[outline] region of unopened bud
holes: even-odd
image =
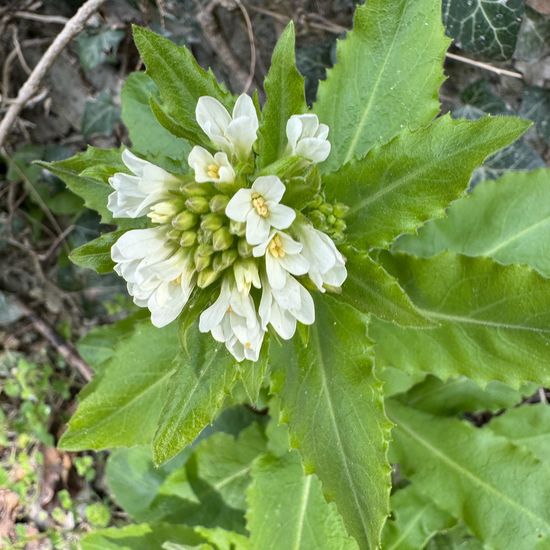
[[[212,240],[212,245],[215,251],[222,251],[230,248],[233,243],[234,238],[229,231],[228,227],[222,227],[214,232]]]
[[[180,234],[180,240],[179,242],[181,247],[189,247],[194,245],[197,241],[197,233],[194,231],[189,230]]]
[[[242,239],[239,239],[237,247],[239,255],[244,258],[250,257],[252,254],[252,246],[247,242],[245,238],[240,238]]]
[[[166,235],[170,240],[174,240],[179,241],[181,235],[181,231],[176,229],[172,229],[168,231]]]
[[[238,257],[238,253],[236,250],[232,249],[231,250],[227,250],[222,253],[221,256],[221,268],[222,270],[226,268],[231,266],[236,260]]]
[[[214,232],[223,226],[226,219],[223,215],[212,213],[210,213],[203,216],[201,220],[201,228],[205,230]]]
[[[327,214],[332,214],[333,210],[333,208],[332,204],[328,203],[325,202],[318,207],[318,210],[324,214],[329,215]]]
[[[315,210],[309,213],[308,212],[308,217],[317,228],[324,228],[326,225],[326,217],[319,210]]]
[[[309,204],[310,207],[313,208],[318,208],[322,203],[323,205],[323,197],[322,199],[321,195],[316,195]]]
[[[209,205],[211,211],[216,213],[219,212],[224,212],[227,205],[229,201],[228,195],[218,194],[210,199]]]
[[[327,217],[327,223],[330,225],[328,226],[333,226],[337,219],[333,214],[329,214]]]
[[[202,229],[199,229],[198,234],[197,240],[199,244],[211,244],[212,242],[212,238],[213,232]]]
[[[342,219],[338,219],[334,224],[334,230],[337,232],[344,233],[346,230],[347,226],[346,222]]]
[[[209,201],[203,196],[192,196],[185,201],[185,206],[190,210],[195,213],[200,214],[204,214],[209,212]]]
[[[213,186],[209,183],[203,183],[191,182],[181,187],[181,191],[186,197],[203,196],[208,196],[213,194],[214,190]]]
[[[172,226],[176,229],[183,231],[190,229],[194,227],[198,221],[198,216],[188,211],[184,211],[179,214],[172,219]]]
[[[229,231],[234,235],[241,237],[245,235],[246,226],[245,223],[239,222],[233,221],[235,220],[230,220]]]
[[[210,268],[206,268],[198,273],[197,280],[197,286],[200,288],[205,288],[217,280],[221,273],[214,270]]]
[[[177,199],[160,202],[152,206],[149,213],[147,215],[153,223],[164,224],[169,222],[183,207],[183,202]]]
[[[342,203],[335,203],[333,207],[333,214],[338,218],[343,218],[348,214],[350,207]]]
[[[213,251],[211,245],[202,244],[197,247],[194,254],[195,268],[197,272],[200,272],[207,268],[210,264],[212,259],[212,253]]]

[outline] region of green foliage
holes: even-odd
[[[523,94],[520,115],[535,121],[537,131],[542,139],[550,144],[550,90],[540,87],[532,86],[526,88]]]
[[[69,256],[72,262],[82,267],[88,268],[92,269],[98,273],[107,273],[113,270],[114,264],[111,258],[111,248],[119,237],[125,232],[118,231],[109,233],[102,235],[96,239],[85,244],[73,250]]]
[[[417,0],[413,2],[406,0],[372,0],[356,9],[353,29],[344,40],[338,42],[335,67],[328,71],[327,79],[320,83],[314,111],[330,128],[331,155],[322,166],[325,172],[333,171],[341,165],[363,156],[376,144],[385,143],[406,128],[415,128],[429,123],[439,112],[438,89],[443,81],[442,62],[449,43],[442,32],[440,5],[432,0]],[[419,50],[418,37],[422,35],[422,46]]]
[[[104,90],[93,100],[87,102],[82,121],[82,132],[85,138],[89,138],[93,135],[111,135],[115,126],[120,116],[118,107],[114,104],[112,95],[108,90]]]
[[[101,29],[97,32],[90,32],[86,31],[80,34],[77,39],[79,56],[81,67],[88,72],[104,62],[114,62],[116,57],[116,53],[119,44],[125,34],[124,30]]]

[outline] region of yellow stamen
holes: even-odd
[[[219,179],[219,174],[220,166],[216,164],[212,164],[207,166],[207,173],[208,177],[209,177],[216,180]]]
[[[252,192],[252,204],[259,216],[266,218],[269,214],[269,210],[266,202],[262,195],[256,192]]]
[[[283,258],[285,255],[285,253],[283,245],[282,240],[279,234],[276,234],[268,245],[268,249],[271,255],[276,258]]]
[[[181,274],[176,277],[176,278],[171,281],[171,284],[178,285],[180,285],[182,281],[182,274]]]

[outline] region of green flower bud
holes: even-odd
[[[221,256],[221,266],[220,266],[222,270],[227,268],[231,266],[236,260],[238,257],[238,253],[236,250],[232,249],[231,250],[227,250],[222,253]]]
[[[204,214],[209,212],[209,202],[206,197],[200,196],[192,196],[185,201],[185,206],[191,211],[198,214]]]
[[[195,251],[194,256],[195,265],[195,269],[200,272],[207,268],[211,263],[213,250],[211,246],[206,244],[200,244]]]
[[[332,214],[333,210],[333,206],[329,203],[327,203],[325,202],[318,207],[318,210],[324,214],[329,215],[327,214]]]
[[[213,255],[214,251],[213,247],[209,244],[203,243],[204,244],[199,244],[199,245],[196,250],[195,254],[199,256],[208,256]]]
[[[326,217],[318,210],[314,210],[307,214],[309,218],[312,222],[317,228],[322,228],[326,227]]]
[[[181,247],[189,247],[194,245],[197,241],[197,233],[194,231],[189,230],[182,233],[180,233],[180,240],[179,242]]]
[[[245,226],[245,224],[241,222],[237,222],[233,220],[230,220],[229,229],[230,233],[232,234],[241,237],[245,235],[246,224]]]
[[[335,232],[338,232],[343,234],[346,230],[347,229],[347,225],[345,221],[341,219],[338,219],[334,224],[334,228]]]
[[[199,229],[197,239],[199,244],[210,244],[212,243],[212,239],[213,233],[214,232],[202,229]]]
[[[181,192],[187,197],[204,196],[208,196],[214,193],[214,187],[209,183],[203,183],[191,182],[181,187]]]
[[[183,211],[172,219],[172,226],[176,229],[183,231],[193,228],[197,224],[198,220],[198,216],[188,211]]]
[[[227,249],[231,247],[233,243],[234,238],[227,227],[222,227],[214,232],[212,242],[213,247],[215,251],[222,251]]]
[[[239,255],[244,258],[250,257],[252,254],[252,246],[247,242],[245,238],[240,238],[242,239],[239,239],[237,247]]]
[[[310,207],[316,209],[323,204],[323,199],[321,195],[316,195],[309,204]]]
[[[223,226],[227,218],[221,214],[210,213],[203,216],[201,222],[201,229],[214,232]]]
[[[335,203],[333,207],[333,214],[338,218],[344,218],[348,213],[350,209],[349,206],[346,205],[342,203]]]
[[[219,212],[224,212],[227,205],[229,201],[228,195],[218,194],[211,198],[209,205],[211,211],[216,213]]]
[[[168,223],[183,207],[183,203],[181,199],[175,199],[162,201],[152,206],[149,213],[147,215],[153,223],[162,224]]]
[[[181,235],[181,231],[176,229],[172,229],[167,232],[167,237],[172,240],[179,241]]]
[[[336,221],[336,217],[332,214],[329,214],[327,217],[327,222],[329,226],[333,226]]]
[[[221,272],[218,272],[210,268],[207,268],[201,271],[200,271],[197,277],[197,286],[200,288],[205,288],[217,280],[221,274]]]

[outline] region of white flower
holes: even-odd
[[[301,275],[306,274],[309,268],[309,264],[301,253],[303,246],[285,233],[276,231],[272,231],[267,240],[253,248],[253,256],[258,257],[265,256],[266,271],[269,283],[273,289],[283,289],[287,281],[287,274]]]
[[[286,281],[282,289],[272,289],[265,277],[262,281],[262,295],[259,307],[259,313],[262,323],[262,329],[266,330],[267,325],[271,324],[279,336],[288,341],[295,333],[297,320],[308,325],[313,324],[315,317],[314,302],[308,291],[290,275],[286,274]]]
[[[266,241],[269,235],[271,227],[282,229],[289,228],[296,216],[295,210],[279,203],[286,190],[285,186],[277,176],[261,176],[256,179],[251,188],[243,188],[238,190],[228,203],[225,212],[230,219],[239,222],[246,222],[246,239],[249,244],[256,245]]]
[[[339,288],[344,282],[347,277],[347,271],[345,267],[345,259],[338,250],[330,237],[306,223],[300,223],[295,225],[295,230],[298,237],[303,246],[302,254],[309,263],[308,275],[320,291],[324,292],[324,284]]]
[[[162,327],[173,321],[180,313],[187,302],[194,287],[194,272],[191,254],[187,251],[178,247],[174,247],[166,237],[166,227],[126,231],[117,241],[111,250],[112,259],[116,262],[115,271],[127,281],[128,291],[138,306],[147,307],[151,312],[151,322],[158,327]]]
[[[243,292],[248,294],[252,285],[257,288],[261,287],[260,277],[258,270],[257,262],[249,258],[236,261],[233,265],[233,269],[236,285],[239,292]]]
[[[115,218],[136,218],[147,214],[152,205],[170,198],[171,192],[177,190],[181,183],[178,178],[155,165],[139,158],[126,149],[122,154],[122,160],[134,175],[118,173],[109,178],[109,182],[114,191],[109,195],[107,207],[113,214]]]
[[[248,293],[238,291],[230,277],[224,277],[220,293],[217,299],[209,308],[202,312],[199,321],[199,330],[204,333],[210,332],[217,341],[225,343],[226,347],[239,362],[245,359],[253,361],[258,360],[265,331],[261,327],[255,309],[254,302]]]
[[[319,123],[318,117],[314,114],[304,114],[300,115],[292,115],[287,122],[286,131],[290,152],[290,154],[300,156],[315,163],[319,163],[325,160],[329,156],[331,148],[330,142],[327,139],[329,131],[329,127],[325,124]]]
[[[195,173],[195,181],[200,183],[209,182],[232,183],[235,178],[235,172],[229,161],[226,153],[220,152],[213,155],[201,146],[195,146],[191,151],[188,158],[188,163]]]
[[[247,94],[241,94],[236,102],[231,116],[223,105],[215,98],[208,96],[203,96],[199,98],[196,108],[196,121],[214,144],[231,157],[235,154],[239,161],[245,161],[250,154],[255,141],[258,128],[258,119],[256,109],[252,100]]]

